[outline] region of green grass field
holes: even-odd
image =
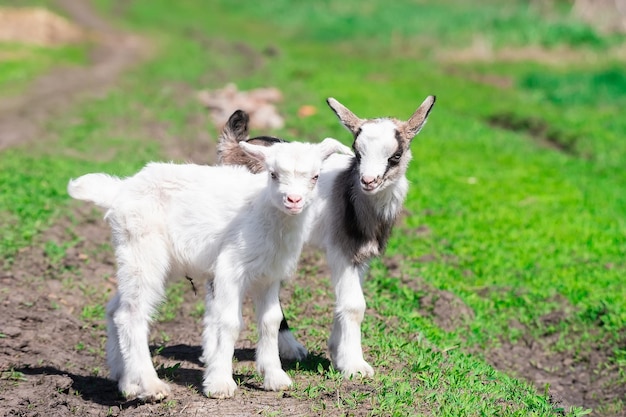
[[[439,98],[426,127],[414,142],[406,215],[396,229],[384,259],[375,261],[365,288],[369,307],[396,323],[395,328],[380,328],[366,318],[363,339],[375,367],[385,367],[371,382],[375,398],[358,398],[345,391],[335,406],[348,414],[365,401],[371,402],[374,415],[579,416],[591,411],[582,407],[558,408],[544,391],[489,366],[486,352],[501,345],[558,333],[558,341],[547,349],[571,355],[573,363],[585,360],[585,353],[600,346],[611,354],[596,372],[612,371],[611,387],[626,384],[626,287],[622,282],[626,267],[626,150],[625,133],[626,75],[615,51],[626,39],[616,35],[603,35],[571,16],[567,2],[480,1],[481,6],[458,0],[436,2],[399,0],[394,2],[345,0],[320,2],[217,0],[209,2],[151,0],[129,2],[112,20],[153,40],[158,50],[153,59],[131,71],[107,97],[86,102],[73,111],[73,122],[62,119],[50,123],[55,137],[53,145],[17,148],[0,152],[0,213],[7,221],[0,223],[0,253],[7,262],[68,208],[67,180],[86,172],[104,171],[121,175],[131,174],[148,161],[167,158],[166,151],[141,128],[147,120],[161,123],[170,137],[192,137],[189,118],[203,112],[193,98],[182,99],[179,92],[220,87],[233,81],[242,89],[276,85],[285,95],[279,109],[286,118],[286,128],[274,133],[289,139],[312,141],[331,135],[349,144],[350,138],[324,104],[325,97],[334,96],[362,117],[393,116],[406,119],[429,93]],[[450,291],[474,312],[467,322],[447,331],[420,312],[420,300],[429,290]],[[75,60],[74,54],[23,52],[25,60],[0,73],[0,88],[49,68],[49,60]],[[333,370],[323,370],[320,386],[296,386],[294,395],[310,399],[341,384]],[[594,415],[624,415],[626,399],[617,397],[594,408]],[[493,60],[449,58],[470,52],[477,39],[491,47]],[[558,63],[522,58],[529,48],[548,51]],[[313,296],[302,290],[288,308],[294,316]],[[319,108],[310,118],[298,118],[297,109],[306,103]],[[96,0],[102,14],[112,13],[114,1]],[[502,51],[519,51],[520,60],[500,58]],[[307,326],[306,317],[294,319],[301,332]],[[399,271],[389,272],[389,258],[399,263]],[[209,122],[199,127],[216,134]],[[557,321],[544,320],[559,311]],[[1,51],[17,48],[0,44]],[[412,233],[422,227],[429,233]]]

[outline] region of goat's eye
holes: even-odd
[[[397,163],[399,162],[402,156],[402,152],[400,151],[399,151],[389,158],[389,160],[390,162]]]
[[[273,180],[277,180],[278,178],[277,174],[274,172],[270,172],[270,175]]]
[[[317,182],[319,178],[319,175],[314,175],[316,176],[312,177],[312,182]]]

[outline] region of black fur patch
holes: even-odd
[[[269,136],[260,136],[252,138],[251,138],[245,141],[247,142],[255,145],[266,146],[271,146],[277,143],[283,143],[287,142],[287,141],[280,138]]]
[[[337,203],[334,215],[339,217],[339,224],[343,225],[343,230],[337,230],[334,235],[334,243],[343,248],[343,252],[350,257],[355,265],[366,263],[372,258],[383,253],[392,230],[393,222],[380,219],[371,201],[360,189],[358,163],[355,157],[348,169],[337,176],[334,186],[335,199]]]
[[[285,318],[283,318],[280,324],[279,331],[279,332],[290,331],[290,328]]]
[[[207,289],[207,296],[213,299],[215,295],[214,282],[215,281],[211,280],[207,283],[206,287]]]
[[[398,143],[398,147],[392,156],[388,158],[386,168],[383,176],[386,176],[390,169],[399,165],[400,162],[404,153],[404,149],[403,145],[402,134],[396,128],[395,134],[395,138]],[[399,155],[399,157],[395,158],[396,155]]]

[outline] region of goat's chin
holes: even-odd
[[[384,188],[384,183],[382,182],[373,187],[369,187],[362,185],[361,186],[361,190],[364,194],[369,195],[374,195],[376,194]]]

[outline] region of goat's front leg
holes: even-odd
[[[208,284],[205,305],[203,340],[203,354],[202,359],[206,366],[203,383],[204,392],[208,397],[217,398],[228,398],[233,396],[237,386],[232,375],[232,363],[235,344],[243,324],[242,313],[243,289],[241,284],[242,280],[231,276],[226,272],[218,270],[213,281]]]
[[[329,251],[327,256],[331,270],[332,280],[335,290],[336,304],[332,330],[329,342],[329,349],[334,366],[348,377],[353,375],[370,376],[374,374],[373,368],[364,360],[362,351],[360,326],[363,319],[366,305],[362,290],[362,270],[343,257],[339,252],[334,254]]]
[[[280,282],[277,281],[268,285],[264,285],[252,288],[258,324],[258,329],[259,339],[256,354],[256,363],[257,371],[264,377],[263,388],[267,390],[277,391],[287,389],[292,385],[292,381],[282,368],[279,356],[278,339],[280,324],[283,319],[282,310],[279,303],[279,296]]]

